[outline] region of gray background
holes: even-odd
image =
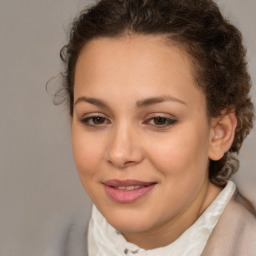
[[[66,41],[65,32],[73,18],[88,1],[76,0],[0,0],[0,137],[0,256],[42,255],[38,253],[54,247],[55,241],[64,231],[67,222],[80,223],[89,217],[90,203],[78,179],[72,157],[70,134],[70,122],[66,108],[62,106],[55,107],[52,103],[52,97],[46,93],[45,85],[48,79],[56,75],[61,69],[61,64],[59,58],[59,50]],[[218,2],[224,13],[242,30],[248,51],[249,68],[254,84],[256,83],[256,19],[255,15],[256,7],[256,0],[223,0]],[[256,205],[256,132],[255,128],[248,137],[240,154],[241,164],[240,171],[234,178],[241,191]],[[252,93],[254,100],[256,95],[255,86]],[[54,80],[52,84],[57,86],[58,81]]]

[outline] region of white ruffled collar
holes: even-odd
[[[233,195],[236,188],[235,184],[229,180],[226,186],[211,204],[191,227],[186,230],[180,237],[170,244],[166,246],[150,250],[146,250],[138,247],[137,245],[127,242],[123,235],[110,225],[94,205],[93,207],[91,219],[90,220],[88,234],[88,250],[89,256],[118,256],[122,255],[137,256],[173,256],[171,255],[180,256],[198,256],[202,253],[208,239],[220,216]]]

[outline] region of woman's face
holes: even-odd
[[[74,157],[81,182],[94,203],[101,212],[113,226],[127,235],[159,231],[175,223],[185,226],[188,218],[198,214],[206,197],[209,183],[208,178],[208,156],[211,133],[207,116],[205,96],[195,85],[192,69],[192,64],[186,52],[173,44],[166,45],[160,36],[133,36],[119,39],[112,39],[106,38],[93,40],[84,47],[78,59],[75,73],[74,96],[74,110],[72,124],[72,137]]]

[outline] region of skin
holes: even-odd
[[[134,35],[116,39],[105,38],[93,40],[86,45],[81,52],[76,65],[74,89],[74,110],[72,122],[72,140],[74,157],[81,183],[96,206],[112,226],[123,232],[126,239],[145,249],[151,249],[166,245],[177,239],[185,230],[193,224],[215,198],[221,190],[210,182],[208,178],[208,170],[209,158],[220,158],[214,154],[213,139],[216,134],[216,121],[214,127],[207,116],[205,95],[196,86],[190,58],[182,48],[174,44],[165,42],[161,36],[142,36]],[[113,179],[123,180],[132,179],[148,182],[158,183],[151,191],[137,201],[129,203],[119,203],[111,199],[105,191],[103,182]],[[149,101],[145,103],[145,99],[159,96],[162,100]],[[161,116],[160,125],[154,117]],[[219,127],[220,135],[226,134]],[[100,119],[93,119],[92,116],[100,116]]]

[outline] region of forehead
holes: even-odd
[[[75,74],[75,83],[74,90],[75,98],[82,93],[89,94],[95,94],[89,96],[105,97],[107,91],[111,92],[112,97],[123,93],[134,98],[134,93],[136,90],[136,96],[146,97],[150,97],[168,92],[174,97],[179,98],[184,98],[192,103],[198,101],[202,94],[198,89],[195,82],[192,62],[190,57],[187,53],[184,48],[173,42],[167,41],[161,36],[144,36],[133,35],[133,36],[118,38],[119,39],[104,38],[96,39],[89,42],[82,50],[78,59]]]
[[[119,67],[119,72],[122,68],[124,69],[132,66],[137,68],[141,72],[144,67],[144,71],[149,73],[151,67],[152,68],[159,70],[165,66],[170,65],[170,72],[171,70],[171,65],[175,62],[177,62],[176,68],[183,67],[183,75],[189,76],[193,79],[193,66],[190,55],[185,51],[185,47],[175,42],[168,40],[163,36],[157,35],[131,35],[118,38],[100,38],[89,41],[83,48],[80,54],[77,62],[77,66],[80,64],[84,66],[88,72],[91,71],[98,72],[111,71],[111,66],[118,65]],[[91,73],[92,76],[95,73]]]

